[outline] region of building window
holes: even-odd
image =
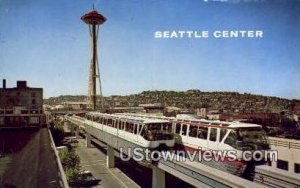
[[[34,99],[32,99],[32,104],[36,104],[36,100]]]
[[[280,160],[278,160],[277,163],[277,168],[285,170],[288,170],[288,161]]]
[[[36,93],[34,92],[32,92],[31,95],[33,98],[36,97]]]
[[[0,125],[4,125],[4,117],[0,117]]]
[[[295,163],[294,166],[294,172],[299,174],[300,172],[300,164]]]
[[[37,117],[30,117],[29,121],[31,125],[32,124],[38,124],[39,122],[39,118]]]

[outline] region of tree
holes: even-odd
[[[61,160],[61,162],[66,173],[66,176],[69,183],[72,183],[77,182],[81,180],[80,171],[80,159],[76,152],[73,150],[62,150],[59,152],[59,156]]]
[[[79,169],[74,169],[70,168],[72,169],[67,169],[66,172],[66,176],[69,183],[77,182],[81,180],[80,171]]]
[[[59,156],[61,160],[61,162],[65,170],[72,169],[78,169],[79,171],[80,165],[79,167],[80,163],[80,159],[79,157],[74,150],[62,150],[59,152]]]
[[[56,123],[51,130],[52,135],[56,146],[60,145],[64,138],[64,130],[62,125],[58,123]]]

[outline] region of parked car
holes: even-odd
[[[81,172],[80,175],[79,180],[75,182],[69,182],[69,185],[73,187],[89,187],[98,185],[101,180],[100,179],[96,179],[92,174],[90,171],[83,171],[85,172]]]

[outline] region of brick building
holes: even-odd
[[[26,81],[17,81],[17,87],[9,88],[6,87],[6,81],[4,78],[3,82],[3,86],[0,90],[0,128],[5,127],[9,128],[14,127],[41,126],[39,125],[45,124],[45,119],[43,111],[43,88],[34,88],[28,87]]]
[[[245,113],[241,114],[220,114],[220,115],[219,119],[223,121],[231,121],[240,120],[251,123],[255,123],[264,125],[273,126],[278,125],[278,124],[280,121],[280,115],[275,113]]]

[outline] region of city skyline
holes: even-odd
[[[16,80],[27,80],[31,87],[43,87],[45,98],[62,95],[87,95],[88,87],[88,74],[90,59],[90,45],[88,27],[79,18],[93,7],[107,18],[107,22],[100,27],[98,49],[102,87],[104,96],[133,94],[148,90],[167,90],[184,91],[190,89],[198,89],[202,91],[225,91],[300,99],[299,71],[300,67],[300,1],[295,0],[287,1],[200,1],[196,0],[188,1],[101,1],[103,0],[69,2],[65,1],[50,1],[46,0],[37,2],[32,0],[16,1],[0,0],[0,60],[1,64],[0,73],[1,77],[7,79],[7,87],[15,87]],[[236,30],[258,30],[263,31],[263,38],[207,38],[203,39],[189,38],[161,39],[155,38],[154,32],[166,30],[170,31],[189,30],[195,31]]]

